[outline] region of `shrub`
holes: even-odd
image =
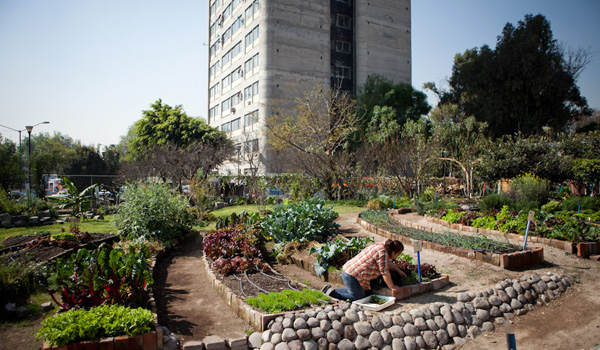
[[[541,211],[548,213],[553,213],[560,210],[561,208],[561,203],[555,200],[553,200],[540,207],[542,208],[541,209]]]
[[[381,210],[385,209],[383,204],[381,200],[378,198],[373,198],[375,199],[371,199],[367,204],[367,209],[372,210]]]
[[[504,194],[488,194],[479,204],[479,208],[483,211],[501,210],[503,206],[508,205],[506,206],[513,207],[514,205],[513,200]]]
[[[563,201],[562,208],[563,210],[577,212],[579,208],[581,211],[586,210],[600,211],[600,198],[594,197],[587,197],[589,196],[579,197],[575,196]],[[581,208],[578,207],[581,203]]]
[[[171,190],[165,184],[151,184],[147,185],[138,184],[128,186],[125,192],[125,202],[121,205],[114,219],[120,235],[132,239],[143,237],[149,240],[156,240],[164,244],[169,245],[171,241],[180,237],[191,230],[196,220],[189,207],[187,199]]]
[[[37,290],[38,286],[35,282],[34,274],[32,269],[17,262],[4,261],[0,261],[0,299],[3,305],[10,302],[18,304],[22,304],[26,302],[31,294]],[[2,307],[2,311],[4,311],[4,307]]]
[[[525,173],[514,178],[510,185],[511,189],[509,195],[517,204],[522,201],[524,207],[533,205],[533,202],[536,201],[540,205],[547,203],[550,194],[550,190],[548,181],[540,178],[534,174],[530,173]]]
[[[266,217],[262,225],[268,235],[272,237],[275,242],[285,242],[296,241],[301,242],[313,240],[324,241],[327,237],[335,232],[339,225],[333,221],[339,216],[332,207],[325,207],[323,199],[310,199],[298,204],[278,205],[273,208],[273,212]]]
[[[0,213],[8,213],[12,215],[16,214],[16,207],[14,203],[9,200],[7,193],[0,185]]]
[[[103,337],[110,337],[122,335],[126,335],[133,337],[145,333],[150,332],[154,324],[154,320],[151,311],[140,308],[134,309],[115,305],[97,307],[87,310],[82,309],[72,310],[46,318],[43,322],[37,334],[36,338],[42,338],[51,345],[57,346],[61,346],[80,341],[97,339]]]

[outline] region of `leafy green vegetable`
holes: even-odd
[[[246,301],[249,305],[253,306],[269,313],[277,313],[299,309],[311,305],[320,305],[331,300],[321,292],[315,290],[305,289],[301,291],[285,290],[280,293],[274,292],[267,294],[262,293],[255,297],[247,298]]]
[[[151,311],[140,308],[134,309],[118,305],[106,305],[93,308],[89,310],[81,309],[71,310],[45,319],[42,324],[36,336],[37,339],[42,338],[51,345],[60,346],[75,342],[96,339],[102,337],[111,337],[121,335],[126,335],[133,337],[151,331],[154,324],[154,320]]]
[[[315,263],[315,271],[318,276],[323,275],[331,265],[340,269],[344,263],[358,254],[361,250],[365,248],[368,243],[373,242],[373,238],[369,237],[366,238],[354,237],[348,241],[338,240],[334,242],[329,242],[317,248],[311,248],[310,254],[317,254],[317,260]]]

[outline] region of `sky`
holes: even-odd
[[[84,144],[99,147],[117,143],[157,98],[172,106],[180,104],[189,116],[207,118],[208,0],[103,0],[0,0],[0,126],[0,134],[18,143],[18,133],[5,127],[22,130],[28,125],[49,121],[32,129],[34,134],[60,132]],[[578,84],[590,107],[600,110],[600,0],[577,0],[568,2],[563,0],[412,0],[412,84],[421,91],[423,83],[431,81],[441,87],[450,76],[455,54],[486,44],[493,48],[506,22],[515,24],[527,14],[542,14],[550,21],[555,39],[573,47],[585,49],[593,53],[593,59],[579,78]],[[430,105],[438,102],[433,95],[428,94]]]

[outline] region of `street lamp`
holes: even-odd
[[[25,131],[25,129],[21,130],[17,130],[7,126],[0,124],[0,126],[4,127],[13,131],[15,131],[19,133],[19,153],[22,153],[21,142],[21,135],[22,131]]]
[[[31,208],[30,204],[31,198],[31,133],[34,127],[39,125],[42,124],[49,124],[49,121],[45,121],[36,124],[32,126],[26,126],[26,129],[28,133],[29,138],[28,147],[29,151],[28,152],[28,181],[29,185],[28,192],[28,210],[30,215],[31,213]]]

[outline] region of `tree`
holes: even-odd
[[[409,84],[403,82],[395,84],[390,80],[378,75],[373,76],[369,76],[364,84],[358,97],[361,109],[365,115],[364,122],[365,122],[364,129],[371,137],[375,137],[381,139],[392,133],[399,134],[403,126],[408,120],[416,121],[422,116],[428,114],[431,108],[427,102],[427,98],[424,93],[415,89]]]
[[[109,175],[108,166],[102,156],[98,153],[94,147],[90,146],[83,146],[79,145],[75,147],[75,153],[72,158],[68,160],[64,167],[64,173],[67,175],[90,175],[90,177],[73,177],[72,182],[76,188],[82,188],[90,184],[92,174],[93,175]],[[110,183],[105,178],[96,177],[97,182],[103,182]]]
[[[266,119],[266,124],[268,140],[271,150],[283,152],[290,156],[293,166],[318,181],[328,198],[342,198],[350,188],[346,186],[346,180],[350,178],[355,170],[353,153],[350,148],[354,135],[359,135],[358,131],[362,122],[362,115],[357,113],[356,102],[349,97],[346,92],[336,88],[324,89],[322,85],[317,84],[310,86],[301,85],[295,86],[288,85],[293,97],[291,100],[280,100],[272,102],[274,113]]]
[[[76,145],[72,138],[67,136],[55,131],[51,137],[48,133],[41,133],[31,138],[31,157],[30,164],[31,168],[32,184],[39,195],[45,195],[45,183],[44,175],[55,173],[63,173],[65,165],[75,156],[75,151]],[[29,141],[27,138],[26,142],[27,146]]]
[[[227,138],[226,134],[206,124],[203,120],[187,116],[180,105],[172,107],[164,103],[159,99],[152,105],[150,110],[143,111],[143,118],[137,121],[126,137],[122,139],[121,144],[127,146],[126,158],[130,162],[123,168],[123,173],[131,177],[159,176],[165,181],[170,180],[180,186],[183,179],[191,180],[200,169],[205,176],[235,153],[232,142]]]
[[[15,144],[11,140],[7,139],[2,140],[1,135],[0,136],[0,189],[9,190],[12,188],[19,188],[23,182],[24,178],[22,157],[18,152]]]
[[[543,15],[526,15],[523,21],[519,21],[517,27],[507,23],[498,39],[495,50],[486,45],[479,48],[470,49],[461,54],[456,54],[450,80],[450,92],[441,94],[443,103],[448,102],[456,104],[468,115],[473,115],[480,121],[488,122],[490,134],[496,137],[520,131],[525,134],[541,133],[544,126],[550,126],[556,131],[562,131],[580,116],[590,114],[586,99],[581,96],[576,80],[589,61],[590,54],[583,50],[568,50],[557,43],[552,34],[550,24]]]

